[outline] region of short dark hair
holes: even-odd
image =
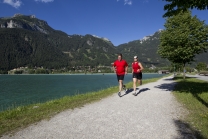
[[[117,55],[122,57],[122,54],[120,53]]]

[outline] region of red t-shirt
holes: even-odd
[[[124,75],[125,73],[125,67],[129,66],[128,65],[126,61],[124,60],[118,61],[120,60],[116,60],[113,65],[115,68],[116,66],[116,71],[117,75]]]
[[[133,62],[132,64],[132,68],[134,73],[138,73],[142,71],[140,71],[138,72],[137,70],[142,68],[139,66],[139,62]]]

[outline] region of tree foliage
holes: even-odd
[[[36,32],[27,31],[29,30],[19,29],[14,28],[12,29],[7,29],[3,28],[5,29],[0,29],[0,64],[1,62],[0,69],[3,70],[8,70],[19,67],[25,66],[36,67],[40,67],[42,66],[46,68],[58,68],[63,67],[68,65],[68,61],[69,61],[68,57],[59,50],[54,44],[47,40],[48,36],[42,33]]]
[[[187,11],[189,12],[182,12],[175,16],[167,18],[165,25],[164,24],[165,28],[166,29],[161,32],[159,49],[158,48],[158,52],[163,58],[167,58],[170,61],[174,63],[181,63],[185,68],[185,64],[193,62],[196,55],[203,52],[207,52],[206,51],[208,47],[208,28],[204,21],[200,21],[196,16],[192,17],[191,12]]]
[[[199,71],[203,70],[206,70],[207,66],[207,64],[202,62],[199,62],[196,67],[197,70]]]
[[[187,9],[191,9],[195,8],[199,10],[203,10],[208,9],[208,0],[162,0],[167,2],[169,3],[164,6],[164,10],[168,11],[162,16],[167,17],[169,17],[175,15],[176,15],[181,12],[183,11],[187,11]]]

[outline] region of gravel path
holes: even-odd
[[[139,92],[137,96],[132,96],[132,89],[128,90],[126,95],[120,97],[115,93],[114,95],[94,103],[85,105],[84,107],[65,111],[55,116],[49,120],[45,120],[38,123],[16,133],[12,136],[4,136],[0,139],[178,139],[194,137],[186,132],[190,131],[186,129],[185,130],[183,125],[180,120],[180,118],[183,114],[184,110],[181,105],[177,103],[171,92],[175,84],[171,77],[166,77],[156,82],[143,85],[139,88]]]
[[[198,75],[185,75],[188,77],[194,77],[200,80],[207,81],[208,83],[208,76],[204,76],[200,75],[196,74]]]

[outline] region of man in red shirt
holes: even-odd
[[[119,83],[119,91],[118,93],[119,97],[122,89],[122,88],[125,89],[125,85],[123,85],[124,76],[127,74],[128,69],[128,65],[126,61],[122,59],[122,54],[118,54],[118,60],[116,60],[113,64],[113,69],[114,71],[117,75],[117,79]]]

